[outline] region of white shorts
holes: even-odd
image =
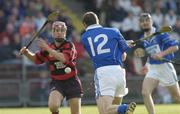
[[[102,96],[106,95],[114,97],[122,97],[124,96],[128,93],[128,89],[126,88],[126,84],[125,69],[121,68],[121,66],[119,65],[113,65],[109,66],[104,66],[96,69],[94,78],[95,84],[96,93],[96,97]]]
[[[146,65],[148,66],[148,73],[147,73],[145,78],[152,78],[158,80],[160,83],[160,85],[165,86],[169,86],[173,85],[178,82],[178,80],[176,72],[173,65],[171,64],[173,63],[165,63],[161,64],[150,64]]]

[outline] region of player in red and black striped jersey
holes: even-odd
[[[39,64],[43,63],[46,62],[50,63],[48,64],[51,74],[51,78],[57,80],[65,80],[72,77],[76,76],[77,72],[76,66],[75,68],[76,63],[75,58],[76,60],[77,55],[74,45],[69,41],[64,40],[60,46],[56,46],[56,45],[57,44],[53,43],[48,46],[52,49],[53,49],[58,52],[63,53],[64,56],[66,60],[65,62],[60,61],[55,58],[50,54],[49,53],[48,51],[44,50],[41,51],[35,54],[36,58],[35,64]],[[67,70],[65,73],[65,70],[68,66],[71,70],[71,72],[67,73]]]
[[[78,77],[77,76],[76,62],[77,54],[75,47],[73,43],[65,39],[66,35],[67,28],[64,22],[59,21],[55,21],[52,26],[52,35],[54,39],[54,43],[48,45],[44,40],[40,39],[38,44],[41,49],[39,52],[35,53],[30,52],[29,50],[24,47],[19,51],[32,61],[37,64],[48,63],[48,67],[51,73],[51,78],[52,80],[50,85],[51,89],[51,91],[49,97],[49,103],[48,103],[50,110],[53,114],[58,114],[59,110],[58,109],[61,104],[62,100],[66,97],[66,98],[69,102],[71,109],[71,114],[81,114],[81,106],[82,88],[81,83]]]

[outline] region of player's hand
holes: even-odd
[[[134,52],[134,55],[137,57],[144,57],[145,55],[145,50],[141,48],[137,48]]]
[[[20,51],[19,55],[25,54],[28,53],[28,49],[25,48],[27,47],[24,47],[20,49]]]
[[[163,53],[161,52],[159,53],[158,53],[154,55],[150,56],[154,59],[157,60],[161,60],[163,56]]]
[[[127,43],[129,47],[134,47],[136,45],[133,40],[126,40]]]
[[[41,49],[46,50],[49,48],[49,47],[46,42],[47,41],[45,41],[42,39],[38,39],[38,44]]]
[[[140,72],[142,75],[146,75],[148,71],[148,67],[147,66],[143,66],[140,71]]]

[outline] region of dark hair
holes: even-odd
[[[139,20],[141,21],[145,19],[151,19],[151,15],[148,13],[142,13],[140,16]]]
[[[97,16],[94,12],[86,12],[83,16],[83,24],[84,22],[87,26],[95,24],[99,24],[99,20]]]

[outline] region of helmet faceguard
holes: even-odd
[[[52,34],[56,42],[61,42],[65,40],[66,35],[67,27],[65,23],[61,21],[55,21],[52,25]]]

